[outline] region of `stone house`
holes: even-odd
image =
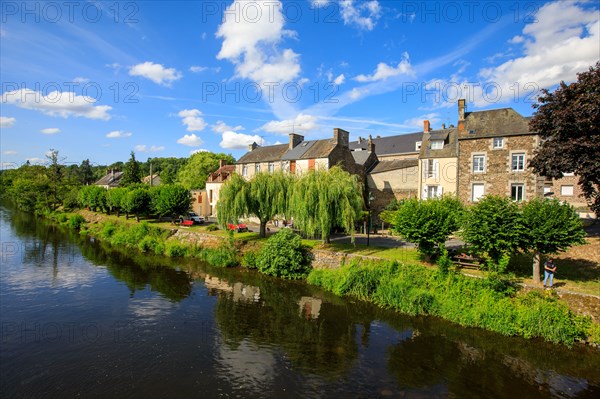
[[[419,155],[419,198],[423,199],[439,197],[445,194],[456,194],[457,190],[458,156],[458,133],[455,127],[446,128],[443,124],[442,129],[436,130],[431,130],[429,121],[425,119],[422,143]]]
[[[122,178],[123,172],[119,171],[115,171],[114,169],[107,170],[107,174],[93,184],[107,189],[118,187]]]
[[[192,198],[191,201],[191,205],[192,211],[201,216],[206,217],[211,216],[211,210],[206,190],[191,190],[190,193]]]
[[[227,165],[224,160],[220,160],[219,169],[209,174],[207,179],[205,191],[207,198],[207,216],[216,216],[216,205],[219,199],[219,193],[222,186],[235,171],[236,165]]]

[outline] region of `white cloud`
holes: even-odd
[[[217,123],[211,126],[212,130],[217,133],[223,133],[227,131],[234,131],[245,130],[243,129],[245,128],[240,125],[233,127],[229,126],[225,123],[222,121],[217,121]]]
[[[292,81],[300,72],[299,55],[290,49],[281,49],[278,45],[284,37],[295,37],[295,32],[283,30],[284,18],[282,11],[282,6],[279,1],[263,2],[259,1],[252,3],[254,11],[250,14],[249,8],[245,8],[245,0],[235,0],[228,8],[224,16],[225,20],[219,27],[215,37],[223,39],[222,46],[217,56],[220,60],[225,59],[235,64],[236,74],[241,77],[249,79],[259,83]]]
[[[335,78],[333,82],[337,85],[342,85],[345,81],[345,75],[343,74],[341,74]]]
[[[46,129],[42,129],[40,132],[47,135],[53,135],[59,133],[60,133],[61,130],[58,128],[44,128]]]
[[[192,66],[188,69],[192,72],[195,73],[199,73],[204,71],[208,69],[208,67],[200,66]]]
[[[288,120],[276,121],[271,121],[262,126],[260,129],[266,132],[281,134],[288,134],[292,132],[300,133],[312,130],[316,130],[318,127],[317,122],[317,117],[305,114],[299,114],[296,118]]]
[[[16,151],[12,150],[5,150],[4,152],[3,150],[3,155],[16,155],[17,153]]]
[[[123,138],[129,137],[133,136],[131,132],[128,132],[116,130],[117,131],[112,131],[106,134],[106,137],[109,138]]]
[[[137,152],[157,152],[162,151],[166,148],[163,146],[157,146],[153,145],[149,147],[146,145],[136,145],[133,149]]]
[[[209,152],[209,150],[205,149],[195,149],[190,151],[190,155],[191,155],[202,152]]]
[[[597,9],[588,9],[575,2],[550,2],[541,7],[534,17],[536,21],[528,24],[523,28],[522,35],[513,37],[511,43],[521,43],[523,50],[522,56],[511,59],[495,67],[480,69],[480,77],[486,82],[495,86],[501,90],[498,102],[513,100],[516,86],[520,89],[522,95],[535,94],[533,89],[550,88],[563,80],[569,82],[575,80],[578,72],[586,71],[589,67],[594,65],[600,57],[600,17]],[[482,105],[490,102],[484,98],[478,98],[475,104]]]
[[[51,116],[59,116],[66,118],[72,116],[93,119],[109,120],[111,116],[108,112],[113,108],[109,106],[95,106],[96,99],[90,97],[77,95],[71,92],[61,92],[55,91],[48,93],[46,97],[40,92],[34,91],[26,88],[8,92],[2,93],[2,102],[6,104],[12,104],[25,109],[36,110]]]
[[[326,6],[330,3],[330,0],[311,0],[311,3],[314,8],[320,8]]]
[[[177,143],[182,144],[187,146],[196,147],[200,146],[203,144],[203,140],[199,137],[194,134],[187,135],[187,134],[177,140]]]
[[[220,146],[225,149],[246,149],[251,143],[255,142],[260,145],[264,145],[264,140],[260,136],[256,135],[249,135],[235,132],[231,131],[223,132],[221,143],[220,141]]]
[[[438,125],[441,121],[440,115],[437,113],[429,113],[413,118],[409,119],[403,122],[403,125],[421,129],[422,130],[424,126],[424,121],[427,120],[430,122],[431,128],[433,130],[440,128],[433,125]]]
[[[355,77],[354,79],[359,82],[373,82],[377,81],[384,80],[391,77],[403,74],[406,75],[413,75],[414,73],[409,58],[408,53],[403,53],[403,58],[396,67],[390,66],[383,62],[378,64],[376,69],[372,75],[364,75],[362,74]]]
[[[75,83],[84,84],[89,82],[89,79],[87,78],[81,77],[77,77],[73,79],[74,84]]]
[[[43,159],[38,157],[29,157],[31,158],[26,158],[26,161],[29,161],[30,164],[39,165],[44,165],[47,161],[47,159]]]
[[[162,65],[147,61],[130,67],[129,72],[129,76],[139,76],[144,77],[160,85],[163,85],[169,87],[174,81],[178,80],[182,77],[181,73],[174,68],[166,68]]]
[[[353,25],[359,28],[359,29],[371,31],[376,25],[382,14],[381,6],[377,0],[360,2],[356,2],[353,0],[340,0],[340,13],[345,25]]]
[[[3,128],[9,128],[13,126],[16,122],[16,118],[12,117],[8,117],[0,116],[0,127]],[[4,102],[4,97],[3,100]]]
[[[208,125],[201,116],[202,112],[196,109],[186,109],[179,112],[178,116],[182,118],[182,124],[187,126],[187,131],[202,131]]]

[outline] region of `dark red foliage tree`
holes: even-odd
[[[538,174],[553,178],[562,178],[564,173],[574,172],[579,178],[579,183],[585,196],[596,215],[600,215],[600,61],[586,72],[578,73],[578,81],[568,85],[562,82],[556,90],[552,93],[544,89],[542,95],[534,106],[537,110],[533,116],[529,124],[531,131],[539,133],[543,140],[530,164]]]

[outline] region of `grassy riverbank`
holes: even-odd
[[[340,244],[321,246],[316,245],[317,241],[311,241],[308,246],[327,250],[391,259],[383,260],[353,259],[349,264],[337,269],[312,270],[307,278],[308,283],[320,286],[338,295],[348,295],[408,314],[437,316],[467,327],[477,327],[508,335],[515,335],[531,338],[537,337],[553,342],[571,345],[577,341],[587,341],[596,345],[600,344],[600,325],[592,322],[590,317],[575,315],[552,291],[520,291],[505,280],[493,275],[480,279],[471,278],[456,272],[444,274],[433,268],[420,265],[416,251],[408,248],[375,249],[371,247],[361,248]],[[135,249],[141,252],[174,257],[191,257],[205,261],[214,266],[227,266],[248,265],[248,256],[255,256],[262,248],[267,239],[259,239],[256,233],[230,233],[222,231],[207,231],[206,226],[180,230],[210,235],[215,240],[209,245],[199,245],[193,240],[186,241],[177,236],[178,229],[167,223],[138,222],[134,220],[84,212],[85,218],[80,214],[53,213],[48,215],[51,219],[116,246]],[[395,260],[400,255],[403,261],[399,263]],[[86,217],[91,223],[85,223]]]

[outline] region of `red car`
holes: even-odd
[[[239,233],[241,232],[245,232],[249,231],[247,225],[245,224],[228,224],[227,227],[228,230],[232,230]]]

